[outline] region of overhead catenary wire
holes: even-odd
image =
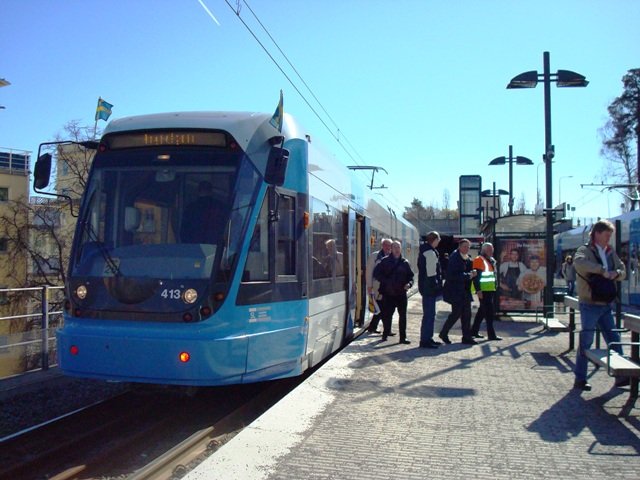
[[[311,103],[260,39],[249,25],[245,21],[240,14],[240,3],[237,8],[233,6],[229,0],[225,0],[225,2],[275,65],[307,105],[322,124],[354,163],[361,165],[353,155],[340,140],[340,134],[353,150],[355,154],[362,160],[362,158],[345,135],[341,131],[337,124],[330,115],[305,81],[269,32],[246,1],[243,2],[248,8],[280,52],[311,94],[320,107],[336,128],[336,132],[329,126],[325,120],[312,105]]]
[[[341,142],[340,136],[342,133],[342,137],[347,143],[356,155],[362,160],[365,161],[353,145],[341,130],[337,123],[330,114],[294,65],[289,58],[276,41],[246,0],[242,1],[247,7],[255,19],[273,43],[300,80],[307,89],[313,98],[328,118],[336,129],[335,135],[334,136],[339,143]]]

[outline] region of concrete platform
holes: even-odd
[[[412,345],[398,345],[396,336],[383,343],[379,335],[363,334],[305,382],[184,478],[191,479],[289,479],[293,480],[338,479],[586,479],[637,479],[640,474],[640,410],[628,403],[628,389],[616,389],[605,371],[591,369],[592,392],[572,391],[575,352],[567,353],[567,334],[544,332],[533,318],[513,317],[513,321],[496,322],[496,330],[505,340],[498,342],[481,341],[476,347],[456,343],[434,350],[418,349],[421,308],[420,294],[409,299],[408,332]],[[438,306],[437,332],[451,308],[442,302]],[[460,342],[460,331],[452,330],[450,338]]]

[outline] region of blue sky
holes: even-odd
[[[507,91],[505,86],[512,77],[527,70],[542,70],[543,51],[550,51],[552,73],[561,68],[582,73],[591,82],[587,88],[561,89],[551,86],[552,130],[555,151],[553,200],[557,203],[561,182],[562,200],[577,206],[576,217],[617,215],[622,196],[579,185],[602,180],[601,140],[598,131],[607,120],[607,105],[622,92],[621,79],[628,69],[640,67],[640,2],[635,0],[438,1],[314,0],[247,0],[249,5],[272,35],[332,118],[328,118],[259,26],[246,3],[241,2],[241,16],[265,44],[332,131],[326,128],[254,39],[224,0],[202,0],[219,22],[218,26],[197,0],[62,0],[2,0],[0,15],[0,77],[12,83],[0,90],[0,146],[35,151],[41,141],[51,141],[70,119],[92,126],[98,96],[114,104],[112,119],[130,115],[168,111],[227,110],[273,112],[282,88],[285,109],[307,127],[313,137],[349,165],[355,163],[334,139],[337,134],[358,163],[385,167],[390,174],[376,176],[401,208],[415,198],[441,206],[445,188],[456,206],[459,175],[481,174],[484,188],[508,188],[508,167],[487,167],[489,160],[508,153],[508,147],[540,164],[544,145],[543,88]],[[524,193],[528,210],[534,208],[537,184],[544,189],[544,166],[514,166],[514,195],[517,200]]]

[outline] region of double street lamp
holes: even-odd
[[[497,183],[493,182],[493,190],[483,190],[481,193],[481,197],[487,197],[492,198],[493,205],[490,209],[494,212],[493,213],[490,218],[495,222],[500,216],[500,210],[499,206],[500,205],[496,206],[496,201],[499,200],[500,195],[507,195],[511,194],[507,191],[502,189],[496,189],[496,184]],[[490,216],[489,215],[485,215],[485,219]]]
[[[553,224],[554,220],[552,198],[552,162],[554,155],[554,148],[551,137],[551,115],[550,84],[554,81],[558,87],[586,87],[589,83],[584,76],[575,72],[566,70],[559,70],[555,73],[550,73],[550,57],[549,52],[543,52],[543,73],[540,75],[536,70],[522,73],[513,78],[507,86],[507,89],[526,88],[535,88],[539,80],[543,80],[544,90],[545,140],[544,156],[546,185],[546,206],[545,210],[546,220],[546,285],[544,299],[544,313],[547,318],[553,316],[553,280],[554,276],[553,239]]]
[[[513,206],[514,202],[513,191],[513,166],[514,160],[517,165],[533,165],[533,161],[526,157],[520,156],[513,157],[513,149],[512,145],[509,145],[509,153],[508,157],[503,156],[495,158],[488,165],[503,165],[508,162],[509,166],[509,198],[508,202],[509,208],[509,215],[513,215]]]

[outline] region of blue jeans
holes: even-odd
[[[422,295],[422,302],[423,314],[422,319],[420,337],[420,343],[428,343],[432,342],[434,333],[434,327],[436,311],[436,296],[430,296]]]
[[[576,379],[582,381],[586,381],[588,366],[588,359],[583,353],[590,348],[593,342],[596,326],[598,326],[607,344],[620,341],[620,334],[611,330],[616,327],[615,325],[610,305],[596,305],[579,302],[581,322],[581,329],[579,337],[579,346],[576,358],[575,373]],[[612,349],[622,355],[622,349],[621,345],[615,345]]]

